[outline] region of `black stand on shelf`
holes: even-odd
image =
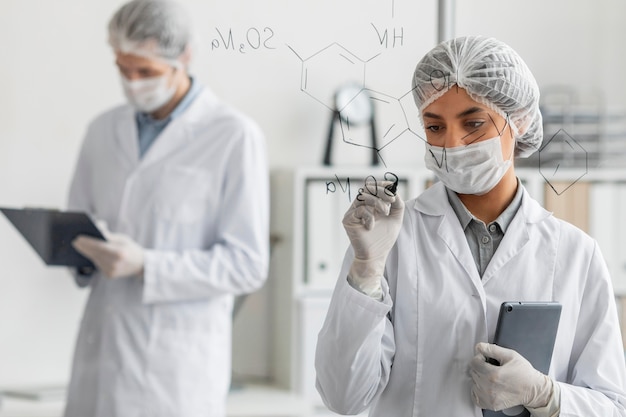
[[[332,165],[331,158],[334,133],[336,123],[344,123],[349,126],[350,124],[355,125],[364,124],[369,122],[371,143],[371,165],[376,166],[379,164],[376,130],[374,112],[374,108],[370,100],[364,89],[361,89],[358,94],[354,97],[354,86],[350,85],[346,88],[340,89],[335,93],[335,102],[333,111],[330,122],[325,150],[324,152],[323,165],[328,166]],[[349,89],[353,89],[348,93],[352,95],[344,105],[338,104],[342,99],[342,95]],[[352,107],[352,103],[358,100],[362,102]],[[357,111],[362,112],[359,114],[350,114]],[[344,142],[351,144],[351,143],[344,138]]]

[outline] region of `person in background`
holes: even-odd
[[[107,30],[127,103],[105,112],[90,123],[79,155],[69,193],[69,209],[84,211],[106,224],[105,241],[83,236],[76,238],[72,246],[95,264],[95,271],[79,270],[75,275],[77,283],[90,289],[77,341],[67,399],[65,417],[107,417],[140,416],[223,417],[230,382],[232,313],[234,296],[259,290],[267,278],[269,257],[269,177],[264,135],[252,120],[220,101],[211,91],[189,75],[189,19],[178,3],[164,0],[134,0],[120,7],[111,19]]]
[[[513,156],[526,157],[539,148],[543,136],[537,83],[525,63],[511,47],[493,38],[472,35],[440,43],[420,60],[413,75],[413,93],[426,131],[425,164],[440,180],[416,198],[406,202],[388,190],[385,182],[369,184],[346,212],[343,224],[351,243],[338,279],[324,325],[319,334],[316,354],[317,388],[329,408],[343,414],[356,414],[370,407],[370,416],[482,416],[481,409],[504,410],[506,415],[518,415],[509,408],[524,406],[534,417],[591,417],[626,416],[626,367],[611,279],[597,243],[582,231],[552,215],[531,198],[515,174]],[[549,374],[540,373],[516,351],[492,344],[500,306],[503,301],[559,301],[563,306]],[[500,365],[492,364],[488,359],[496,359]]]

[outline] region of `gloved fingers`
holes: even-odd
[[[121,253],[113,244],[97,239],[86,236],[79,236],[72,242],[72,246],[80,253],[95,263],[98,268],[107,275],[110,273],[108,266],[113,264],[121,259]]]
[[[102,255],[106,251],[104,243],[101,239],[98,239],[83,235],[80,235],[74,239],[71,244],[78,252],[87,257],[91,259],[95,258]]]
[[[519,355],[516,351],[493,344],[481,342],[475,346],[476,353],[482,355],[486,360],[491,358],[497,360],[502,366],[506,363],[515,359]]]
[[[374,217],[373,213],[369,212],[366,206],[360,206],[356,207],[352,206],[346,212],[342,221],[344,228],[357,230],[364,225],[364,218],[368,218],[371,217],[372,222]]]
[[[396,195],[397,189],[396,192],[392,192],[393,181],[367,181],[363,187],[359,189],[359,193],[357,196],[356,200],[360,201],[362,197],[368,195],[377,197],[389,203],[393,202]]]
[[[95,249],[79,239],[75,239],[75,240],[72,244],[75,249],[82,255],[94,263],[95,267],[100,271],[107,275],[107,262],[103,260],[103,257],[97,249]]]
[[[471,396],[475,404],[481,408],[488,409],[493,409],[493,403],[494,397],[492,389],[490,386],[488,378],[471,372],[472,376]]]
[[[91,260],[102,273],[110,278],[117,278],[136,275],[142,273],[143,267],[143,249],[127,235],[111,233],[109,236],[111,240],[105,241],[86,236],[78,236],[72,243],[76,250]]]
[[[485,408],[487,407],[486,403],[482,400],[481,395],[482,394],[480,391],[479,387],[474,384],[472,384],[471,391],[471,396],[474,403],[474,404],[480,408]]]
[[[373,208],[375,212],[382,214],[386,216],[390,213],[391,202],[384,200],[387,198],[382,198],[374,195],[368,194],[363,194],[358,197],[354,202],[353,207],[356,208],[367,206]]]
[[[107,235],[107,239],[106,243],[108,243],[110,247],[120,247],[131,243],[134,242],[129,236],[122,234],[109,232]]]
[[[504,391],[502,386],[496,381],[492,381],[490,376],[473,374],[472,379],[471,395],[475,404],[481,408],[495,411],[499,411],[503,409],[508,408],[517,404],[511,404],[513,397]]]
[[[470,362],[469,373],[472,380],[472,386],[471,391],[474,402],[480,407],[485,409],[498,410],[498,402],[500,398],[498,394],[500,386],[500,379],[501,367],[489,363],[486,358],[482,353],[477,353]]]
[[[397,192],[397,189],[393,190],[394,185],[398,183],[394,181],[379,181],[377,182],[368,182],[357,197],[357,202],[361,202],[361,200],[365,200],[367,196],[374,196],[387,203],[389,208],[384,211],[385,215],[389,215],[393,213],[403,212],[404,208],[404,202]]]
[[[394,200],[391,204],[390,209],[390,214],[396,212],[403,212],[404,210],[405,205],[403,200],[402,199],[399,195],[396,195]]]
[[[470,375],[474,376],[474,374],[479,375],[486,375],[493,371],[496,365],[489,363],[485,357],[479,353],[474,356],[470,362],[469,371],[470,369]]]
[[[366,194],[362,196],[361,201],[355,201],[350,209],[345,214],[343,222],[344,226],[351,227],[357,225],[363,225],[366,230],[370,230],[374,227],[377,215],[389,216],[390,205],[378,197]]]
[[[474,386],[472,386],[471,391],[471,396],[474,403],[474,404],[480,408],[482,408],[480,403],[480,399],[475,390]]]
[[[476,354],[470,363],[469,371],[473,384],[473,389],[480,399],[481,407],[493,410],[500,410],[519,405],[528,405],[532,407],[544,406],[549,400],[552,390],[549,379],[538,371],[522,356],[514,350],[491,344],[479,343],[476,347]],[[488,363],[486,358],[493,358],[500,362],[499,366]]]
[[[372,230],[375,224],[375,215],[373,211],[370,207],[364,206],[358,206],[354,211],[354,217],[358,220],[360,224],[364,226],[366,230]]]
[[[401,198],[393,198],[398,196],[397,181],[383,180],[385,181],[379,181],[375,183],[370,183],[366,184],[366,190],[370,191],[376,187],[376,195],[381,196],[385,196],[390,203]]]

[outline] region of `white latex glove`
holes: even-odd
[[[344,227],[355,253],[355,258],[352,264],[349,275],[350,282],[363,292],[370,295],[376,294],[380,288],[380,280],[383,275],[385,265],[388,254],[397,239],[402,223],[404,211],[404,203],[401,198],[390,191],[386,187],[392,185],[392,181],[380,181],[367,183],[345,214],[343,220]]]
[[[110,278],[121,278],[135,276],[142,276],[144,264],[144,249],[126,235],[107,232],[104,233],[106,240],[98,239],[82,235],[72,241],[72,246],[80,253],[87,258],[91,260],[100,271]]]
[[[494,344],[478,343],[476,347],[476,355],[470,363],[470,373],[473,383],[471,391],[474,401],[480,408],[498,411],[520,405],[529,408],[537,408],[546,406],[550,400],[553,390],[553,382],[549,377],[536,370],[525,358],[515,351]],[[500,366],[487,362],[488,357],[497,360]]]

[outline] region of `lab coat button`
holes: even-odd
[[[482,239],[482,243],[485,244],[489,243],[490,239],[488,236],[483,236]]]

